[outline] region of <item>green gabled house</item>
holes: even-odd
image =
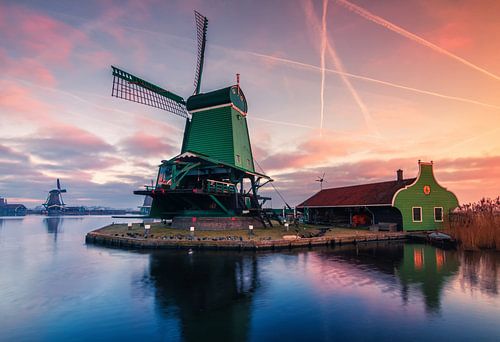
[[[435,178],[433,171],[433,162],[419,162],[419,173],[416,179],[413,183],[398,190],[393,197],[392,202],[392,206],[398,208],[402,215],[403,226],[405,231],[428,230],[438,230],[443,228],[445,221],[447,221],[449,212],[459,206],[458,198],[450,191],[440,185]]]
[[[398,230],[412,231],[425,230],[441,230],[448,219],[448,214],[459,205],[457,198],[453,193],[440,185],[434,177],[432,162],[419,162],[419,173],[416,178],[404,179],[402,170],[397,171],[396,180],[328,189],[323,189],[296,207],[303,211],[306,221],[312,223],[355,226],[367,226],[387,224],[391,227],[396,226]]]

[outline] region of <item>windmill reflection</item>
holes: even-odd
[[[54,241],[57,241],[57,237],[58,233],[62,231],[62,224],[63,218],[61,217],[48,217],[43,219],[43,221],[47,231],[47,233],[55,235],[54,236]]]
[[[253,294],[259,286],[256,255],[247,254],[218,252],[214,253],[197,251],[191,254],[186,251],[170,251],[150,254],[150,280],[156,288],[156,304],[163,315],[170,316],[174,311],[180,321],[183,340],[190,341],[202,341],[208,336],[221,341],[235,340],[242,341],[248,339],[249,322],[251,321],[251,307]]]

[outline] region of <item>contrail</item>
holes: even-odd
[[[325,77],[325,57],[327,42],[327,32],[326,17],[328,5],[328,0],[323,0],[323,8],[321,30],[321,48],[320,55],[321,77],[320,102],[321,105],[320,110],[320,136],[322,136],[322,132],[324,117],[324,99]]]
[[[467,103],[495,109],[500,109],[500,106],[495,105],[482,102],[471,99],[453,96],[427,90],[407,86],[360,75],[348,73],[328,68],[324,71],[340,75],[343,74],[348,77],[374,83],[431,96]],[[317,66],[292,60],[246,50],[240,50],[217,44],[213,44],[213,46],[224,50],[251,55],[261,58],[271,60],[314,70],[321,70]],[[129,30],[154,34],[165,37],[179,39],[185,41],[192,41],[192,39],[180,36],[150,30],[146,30],[124,25],[118,25]],[[91,20],[88,18],[70,15],[61,12],[49,11],[61,15],[75,18],[81,20],[86,21]]]
[[[483,133],[479,135],[475,135],[469,138],[465,139],[463,139],[459,142],[455,144],[448,146],[441,150],[441,152],[447,151],[451,151],[455,149],[464,145],[468,145],[472,142],[479,139],[483,139],[487,136],[495,134],[500,131],[500,127],[499,129],[498,127]]]
[[[326,68],[324,71],[340,75],[344,75],[348,77],[361,80],[384,85],[387,86],[414,92],[428,95],[472,104],[495,109],[500,109],[500,106],[482,102],[471,99],[454,96],[431,91],[407,86],[360,75],[344,72],[338,70]],[[292,65],[303,68],[312,70],[321,71],[320,67],[314,65],[279,57],[249,51],[245,51],[245,53],[261,58]]]
[[[408,31],[370,12],[363,8],[344,0],[337,0],[335,1],[349,10],[375,23],[384,27],[405,37],[431,49],[445,55],[462,63],[463,64],[497,80],[500,80],[500,76],[498,76],[444,49],[415,34]]]
[[[356,90],[355,89],[349,79],[345,74],[345,70],[341,61],[336,52],[333,42],[328,41],[328,50],[337,70],[344,72],[340,76],[342,80],[346,86],[363,114],[364,120],[367,126],[371,129],[378,135],[380,135],[371,115],[369,111]]]
[[[317,127],[310,126],[296,123],[282,121],[272,120],[266,119],[252,115],[253,116],[247,116],[247,118],[251,120],[256,120],[271,123],[296,127],[302,128],[313,129],[317,129]]]
[[[367,126],[371,129],[377,134],[380,134],[377,128],[369,111],[356,90],[351,83],[348,77],[344,74],[340,74],[340,76],[363,114],[364,120]],[[328,43],[328,49],[330,54],[335,65],[338,70],[344,71],[343,65],[334,48],[333,43]]]
[[[328,6],[328,0],[323,0],[323,11],[321,23],[321,28],[316,17],[313,6],[311,1],[305,3],[305,11],[306,17],[310,23],[321,36],[321,90],[321,109],[320,136],[322,133],[324,118],[324,85],[326,68],[325,67],[325,50],[327,50],[330,55],[337,70],[339,70],[343,73],[346,73],[341,60],[337,54],[333,42],[328,37],[326,21]],[[343,74],[340,74],[341,79],[351,94],[363,115],[366,125],[377,134],[379,134],[371,116],[366,106],[357,92],[351,83],[348,77]]]

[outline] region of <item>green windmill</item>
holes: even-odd
[[[134,191],[134,194],[153,197],[150,216],[165,219],[173,219],[176,227],[181,227],[194,225],[202,228],[221,228],[246,227],[250,224],[258,226],[272,225],[261,205],[270,198],[258,196],[258,189],[273,180],[269,177],[255,170],[247,123],[247,102],[239,84],[239,75],[235,85],[205,93],[200,92],[206,42],[208,18],[195,11],[196,30],[198,46],[194,85],[194,94],[186,99],[182,97],[117,68],[112,65],[113,77],[112,96],[158,108],[186,118],[186,122],[181,153],[171,159],[161,161],[156,184],[143,190]]]

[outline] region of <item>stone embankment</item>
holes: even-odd
[[[230,239],[223,237],[199,238],[194,237],[190,238],[178,238],[174,237],[150,238],[141,237],[122,234],[108,234],[96,229],[86,235],[86,243],[107,246],[135,249],[186,249],[257,250],[289,249],[297,247],[331,246],[336,245],[393,240],[405,240],[408,235],[404,232],[374,232],[358,233],[350,235],[342,234],[338,236],[331,236],[308,237],[304,238],[286,235],[279,239],[249,238],[238,238],[234,237]]]

